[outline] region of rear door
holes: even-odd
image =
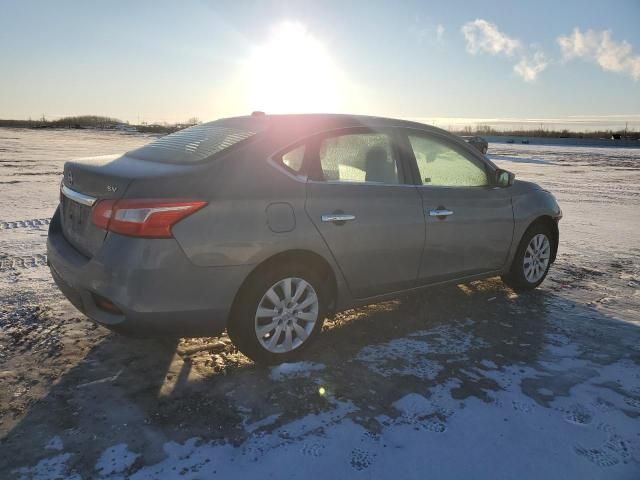
[[[424,283],[451,279],[498,270],[504,266],[512,240],[514,221],[509,189],[495,187],[490,180],[491,168],[474,154],[443,136],[417,130],[404,130],[406,135],[404,147],[413,161],[414,170],[419,180],[419,191],[426,221],[426,237],[419,275],[420,281]]]
[[[388,132],[360,128],[331,132],[312,141],[307,159],[310,175],[307,187],[306,211],[328,246],[342,271],[352,293],[357,298],[364,298],[412,286],[416,282],[424,243],[425,223],[422,211],[422,201],[416,186],[409,184],[393,136]]]

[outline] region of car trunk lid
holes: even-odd
[[[166,164],[160,164],[132,158],[126,155],[110,155],[106,156],[86,158],[67,162],[64,167],[64,173],[61,189],[61,214],[62,230],[65,237],[76,249],[89,258],[94,256],[105,240],[107,232],[93,224],[91,216],[93,207],[100,200],[114,200],[122,198],[133,181],[137,179],[170,176],[185,172],[186,166]]]

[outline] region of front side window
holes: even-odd
[[[417,164],[423,185],[454,187],[463,187],[484,186],[489,184],[485,168],[445,144],[430,137],[414,135],[409,135],[409,139]]]
[[[388,135],[379,133],[351,133],[322,139],[319,145],[319,157],[322,174],[325,181],[351,182],[364,183],[397,184],[401,183],[397,159],[393,149],[391,141]]]

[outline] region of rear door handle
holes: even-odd
[[[326,214],[321,216],[321,218],[323,222],[343,222],[352,221],[356,219],[355,215],[347,214]]]
[[[449,216],[454,214],[454,212],[450,210],[444,209],[435,209],[429,211],[429,216],[434,217],[444,217]]]

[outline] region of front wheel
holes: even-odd
[[[320,332],[326,314],[327,296],[327,289],[321,278],[312,270],[296,265],[285,266],[266,269],[252,276],[242,290],[228,328],[229,336],[239,350],[257,363],[273,364],[289,361],[297,357],[313,342]]]
[[[546,277],[551,264],[551,258],[553,243],[552,236],[549,230],[546,226],[540,224],[531,226],[524,235],[519,246],[515,256],[509,273],[501,277],[505,283],[516,291],[523,291],[533,289],[540,285]]]

